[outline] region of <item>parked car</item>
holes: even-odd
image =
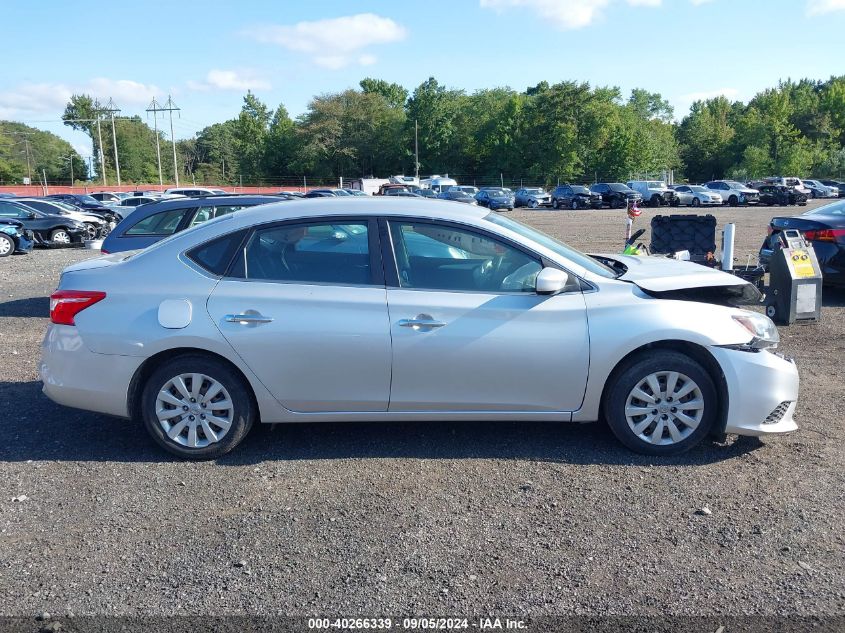
[[[478,204],[474,196],[467,193],[461,190],[455,190],[452,189],[445,191],[438,195],[439,199],[474,205]]]
[[[421,187],[430,189],[439,194],[445,191],[449,188],[458,184],[457,181],[447,176],[433,175],[429,178],[420,180],[419,184]]]
[[[777,246],[780,233],[787,229],[798,229],[813,246],[823,277],[823,283],[827,285],[845,286],[845,200],[820,206],[797,216],[771,218],[768,235],[760,251],[760,261],[766,266],[769,262],[773,251]]]
[[[665,182],[657,180],[637,180],[628,182],[627,186],[641,194],[644,203],[652,207],[669,206],[678,206],[679,202],[673,190],[667,186]]]
[[[796,205],[805,206],[807,203],[807,196],[798,192],[793,188],[788,187],[781,185],[774,185],[767,184],[759,186],[759,204],[764,204],[768,206],[783,206]]]
[[[478,205],[489,208],[491,210],[513,210],[514,206],[514,199],[512,195],[507,192],[502,188],[484,188],[477,193],[474,197]]]
[[[115,203],[120,202],[123,198],[128,196],[122,196],[117,193],[111,192],[95,192],[88,195],[96,200],[103,203]]]
[[[574,210],[581,209],[599,209],[603,207],[602,196],[598,193],[593,192],[585,186],[564,184],[556,187],[551,193],[551,206],[555,209],[569,208]]]
[[[447,191],[461,191],[471,196],[475,196],[479,190],[476,186],[462,185],[453,185],[448,188]]]
[[[161,201],[141,206],[117,226],[105,239],[102,246],[102,253],[114,253],[145,248],[173,234],[198,225],[208,220],[226,215],[244,208],[281,201],[274,196],[244,196],[221,196],[202,198],[183,198]]]
[[[0,217],[0,258],[9,256],[14,253],[27,253],[31,251],[34,244],[32,231],[26,229],[21,221],[7,217]]]
[[[598,183],[591,186],[590,190],[601,195],[603,205],[605,204],[614,209],[627,207],[629,202],[642,202],[642,195],[624,184],[618,183]]]
[[[92,213],[87,213],[77,208],[57,200],[48,200],[41,198],[16,198],[16,201],[28,207],[47,214],[65,216],[84,223],[86,228],[86,239],[95,239],[101,237],[105,237],[116,224],[116,222],[108,221],[102,216]]]
[[[377,191],[372,194],[378,196],[387,195],[391,195],[392,192],[400,191],[411,192],[411,186],[409,185],[393,183],[385,183],[380,185]]]
[[[836,187],[838,191],[838,198],[845,198],[845,182],[842,182],[834,180],[824,180],[824,179],[819,182],[829,187]]]
[[[803,185],[810,190],[810,197],[814,198],[839,198],[839,189],[837,186],[827,185],[817,180],[808,180],[803,180]]]
[[[164,191],[165,194],[177,194],[189,197],[196,197],[214,195],[231,195],[223,189],[215,188],[195,187],[187,187],[169,188]]]
[[[421,197],[432,199],[437,198],[438,194],[434,190],[417,186],[411,185],[407,187],[411,192],[416,194]]]
[[[131,196],[124,199],[115,205],[118,209],[128,209],[127,214],[132,212],[132,209],[148,204],[161,201],[161,198],[137,195],[139,196]]]
[[[45,245],[60,245],[81,244],[87,236],[86,228],[83,223],[68,217],[57,215],[49,215],[9,199],[2,199],[0,203],[0,218],[10,218],[19,221],[25,229],[32,231],[34,241],[38,244]]]
[[[786,186],[794,189],[798,192],[810,197],[811,193],[810,189],[806,187],[801,179],[796,177],[784,177],[780,176],[778,177],[768,177],[764,179],[767,184],[772,184]]]
[[[353,196],[367,196],[368,194],[363,191],[357,189],[345,188],[344,191]]]
[[[283,195],[290,198],[304,198],[305,194],[301,192],[297,191],[281,191],[272,195]]]
[[[307,198],[334,197],[338,197],[338,195],[334,189],[314,189],[307,192],[304,197]]]
[[[551,195],[542,188],[536,187],[526,187],[518,189],[515,193],[515,198],[514,203],[516,208],[526,206],[530,208],[537,208],[551,205]]]
[[[793,360],[774,352],[779,332],[767,316],[725,304],[741,296],[752,303],[761,297],[756,288],[738,277],[688,262],[618,255],[594,259],[500,213],[430,201],[371,199],[354,204],[331,198],[307,202],[282,202],[228,215],[128,257],[106,256],[67,266],[54,293],[39,367],[44,393],[59,404],[142,421],[155,443],[184,458],[209,460],[237,447],[255,422],[491,420],[581,422],[605,419],[619,440],[633,450],[660,457],[686,451],[714,432],[759,436],[794,431],[799,376]]]
[[[0,198],[13,198],[17,197],[16,194],[9,192],[0,192]]]
[[[384,196],[393,197],[421,197],[420,195],[412,192],[407,189],[401,188],[396,188],[385,191]]]
[[[51,194],[43,197],[52,200],[58,200],[79,208],[79,209],[95,213],[99,215],[114,214],[114,210],[110,207],[95,199],[88,195],[82,194]]]
[[[728,180],[718,180],[708,182],[704,186],[718,193],[722,198],[724,203],[733,206],[745,205],[758,202],[759,194],[758,190],[750,188],[743,184],[736,181]]]
[[[720,206],[724,203],[721,195],[700,185],[677,185],[672,188],[677,196],[678,204],[682,206],[705,206],[716,205]]]

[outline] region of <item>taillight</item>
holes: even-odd
[[[104,254],[109,254],[111,253],[107,250],[103,248],[101,248],[101,253]]]
[[[50,317],[52,322],[56,324],[75,325],[74,318],[81,311],[100,301],[106,297],[106,293],[97,291],[58,290],[51,295],[50,300]]]
[[[820,230],[812,230],[804,231],[805,238],[810,241],[829,242],[834,242],[839,241],[838,238],[845,238],[845,229],[822,229]]]

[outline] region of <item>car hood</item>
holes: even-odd
[[[619,279],[634,284],[647,293],[657,298],[693,301],[733,306],[758,304],[762,298],[760,291],[752,284],[739,277],[694,263],[663,257],[628,256],[616,254],[602,254],[593,256],[618,269],[624,270]]]

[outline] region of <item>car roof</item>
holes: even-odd
[[[167,211],[172,209],[191,208],[200,206],[208,200],[217,203],[243,204],[247,203],[255,205],[276,202],[286,202],[278,197],[261,195],[240,195],[236,196],[215,196],[191,198],[186,197],[162,200],[157,200],[134,208],[138,209],[129,216],[134,222],[159,212]]]

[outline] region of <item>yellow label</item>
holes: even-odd
[[[815,273],[812,262],[806,250],[794,250],[791,255],[791,265],[796,277],[803,278],[814,277]]]

